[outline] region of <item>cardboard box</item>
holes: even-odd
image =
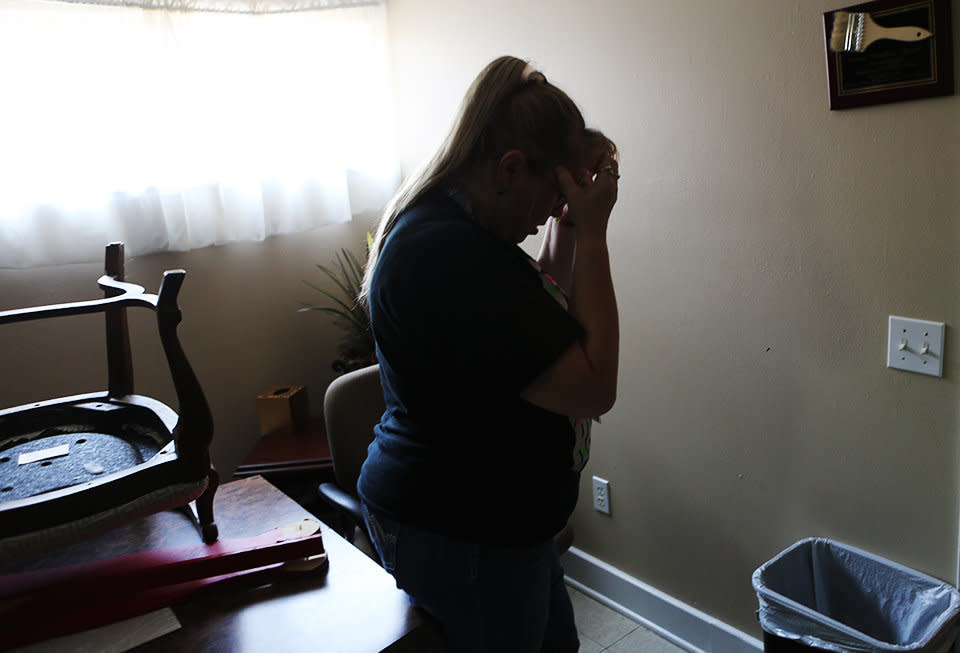
[[[288,434],[306,425],[309,421],[309,405],[306,388],[302,386],[277,386],[258,396],[257,402],[260,430],[262,436],[278,433]]]

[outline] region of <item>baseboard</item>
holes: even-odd
[[[638,580],[575,547],[571,547],[561,558],[567,580],[571,586],[603,604],[637,622],[680,647],[695,653],[759,653],[764,649],[761,641]]]

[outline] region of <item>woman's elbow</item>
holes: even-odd
[[[597,417],[601,416],[609,412],[615,405],[617,398],[617,391],[616,384],[612,384],[611,386],[604,389],[599,393],[595,400],[597,404],[597,408],[596,412],[591,412],[590,414]]]
[[[593,379],[582,387],[580,391],[573,396],[568,397],[565,404],[555,404],[556,411],[571,417],[599,417],[609,412],[613,407],[617,398],[617,392],[616,383],[598,379]]]

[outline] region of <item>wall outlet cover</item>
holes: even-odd
[[[609,515],[611,514],[609,487],[609,482],[597,476],[592,476],[593,502],[594,510]]]

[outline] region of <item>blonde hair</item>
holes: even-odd
[[[582,133],[585,128],[583,116],[577,106],[563,91],[549,83],[543,74],[522,59],[506,56],[492,61],[476,78],[466,93],[450,131],[434,155],[404,183],[387,206],[379,222],[366,265],[359,301],[366,303],[374,270],[384,243],[399,215],[427,192],[435,187],[455,184],[457,179],[511,149],[518,149],[526,153],[531,162],[543,166],[555,165],[568,159],[572,136]]]

